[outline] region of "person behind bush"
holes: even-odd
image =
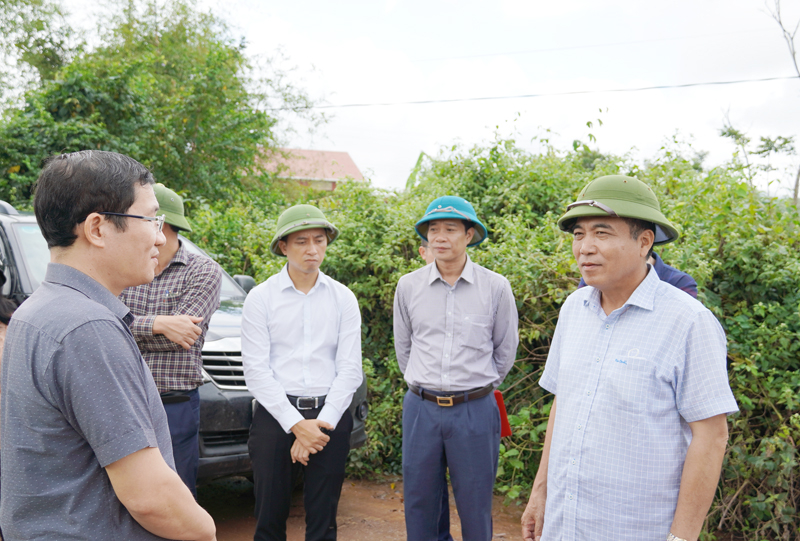
[[[2,497],[0,501],[0,523],[7,539],[63,540],[68,539],[149,540],[154,539],[215,540],[215,522],[197,503],[174,469],[167,419],[155,385],[129,328],[133,316],[117,297],[125,288],[152,281],[159,249],[165,243],[151,173],[137,161],[114,152],[84,151],[51,158],[41,172],[35,190],[34,211],[52,258],[41,286],[16,310],[8,329],[2,367]]]
[[[558,221],[559,228],[573,234],[573,255],[588,286],[571,294],[562,307],[540,384],[542,388],[554,394],[540,464],[521,524],[524,540],[573,540],[592,539],[696,541],[715,493],[728,438],[726,414],[739,411],[728,382],[725,334],[715,316],[699,302],[661,280],[646,260],[653,245],[676,241],[679,233],[661,212],[658,200],[648,185],[634,178],[616,175],[600,177],[587,185]]]
[[[472,262],[466,252],[467,246],[478,246],[487,236],[487,230],[477,217],[471,204],[461,197],[445,196],[434,200],[415,226],[418,235],[429,243],[428,249],[433,251],[435,262],[400,278],[394,297],[394,337],[398,364],[409,387],[404,399],[402,453],[406,528],[408,540],[433,541],[441,537],[439,529],[446,486],[445,471],[449,470],[464,540],[490,540],[492,536],[492,493],[497,470],[501,426],[498,406],[493,394],[513,366],[518,343],[518,318],[513,293],[507,279]]]
[[[363,378],[361,355],[361,318],[356,297],[347,287],[319,271],[328,245],[336,240],[339,231],[318,208],[309,205],[296,205],[281,213],[270,249],[274,255],[288,258],[282,270],[251,290],[244,303],[242,325],[242,358],[246,383],[256,400],[248,445],[253,467],[256,523],[255,540],[285,541],[294,478],[304,466],[304,501],[306,516],[306,541],[331,541],[337,538],[336,515],[343,482],[353,419],[348,407]]]

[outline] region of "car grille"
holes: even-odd
[[[226,389],[247,390],[247,388],[244,377],[241,353],[237,352],[224,352],[220,353],[212,352],[204,352],[202,357],[204,370],[220,388]]]
[[[236,445],[248,445],[249,429],[243,429],[241,430],[233,430],[217,432],[202,433],[203,445],[208,448]]]

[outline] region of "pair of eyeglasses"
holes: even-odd
[[[105,215],[109,215],[134,218],[141,219],[153,223],[158,233],[162,231],[166,216],[163,214],[159,216],[151,217],[144,216],[110,212],[100,212],[97,214]]]
[[[594,200],[581,200],[573,203],[567,206],[567,210],[570,210],[575,207],[582,206],[586,206],[597,207],[611,216],[618,217],[617,213],[612,209],[606,205]]]

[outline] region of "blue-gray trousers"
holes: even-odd
[[[403,417],[403,475],[407,539],[418,541],[436,541],[439,537],[439,524],[443,501],[443,492],[447,490],[444,473],[448,467],[456,505],[460,517],[463,541],[490,541],[492,537],[492,496],[498,461],[500,433],[499,411],[493,394],[451,407],[442,407],[409,391],[404,398]]]
[[[197,497],[196,483],[199,464],[199,440],[200,406],[199,390],[195,389],[184,393],[189,396],[189,401],[164,405],[172,442],[173,455],[176,467],[176,471],[195,497]]]

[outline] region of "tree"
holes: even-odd
[[[17,85],[33,80],[42,81],[52,79],[57,71],[61,69],[82,46],[79,33],[66,24],[64,8],[57,2],[52,0],[0,0],[0,57],[2,64],[0,71],[0,93],[7,92]]]
[[[191,0],[168,0],[162,4],[152,1],[142,5],[130,1],[111,19],[102,44],[93,51],[81,53],[37,87],[26,93],[24,106],[7,110],[0,124],[0,197],[23,202],[31,198],[31,189],[44,158],[56,153],[93,148],[127,153],[152,169],[157,178],[176,190],[211,199],[224,197],[249,185],[262,186],[269,176],[256,159],[262,151],[278,146],[275,109],[286,109],[310,116],[310,101],[301,91],[285,83],[277,69],[271,78],[258,78],[245,54],[245,42],[233,40],[224,22],[209,13],[200,13]]]
[[[795,25],[793,30],[789,30],[783,19],[780,0],[774,0],[771,7],[769,2],[765,2],[768,11],[772,17],[780,27],[783,37],[787,45],[795,71],[800,78],[800,68],[797,61],[797,51],[795,43],[795,38],[800,27],[800,18]],[[798,193],[800,190],[800,168],[799,166],[795,175],[793,191],[793,202],[796,207],[798,203]]]

